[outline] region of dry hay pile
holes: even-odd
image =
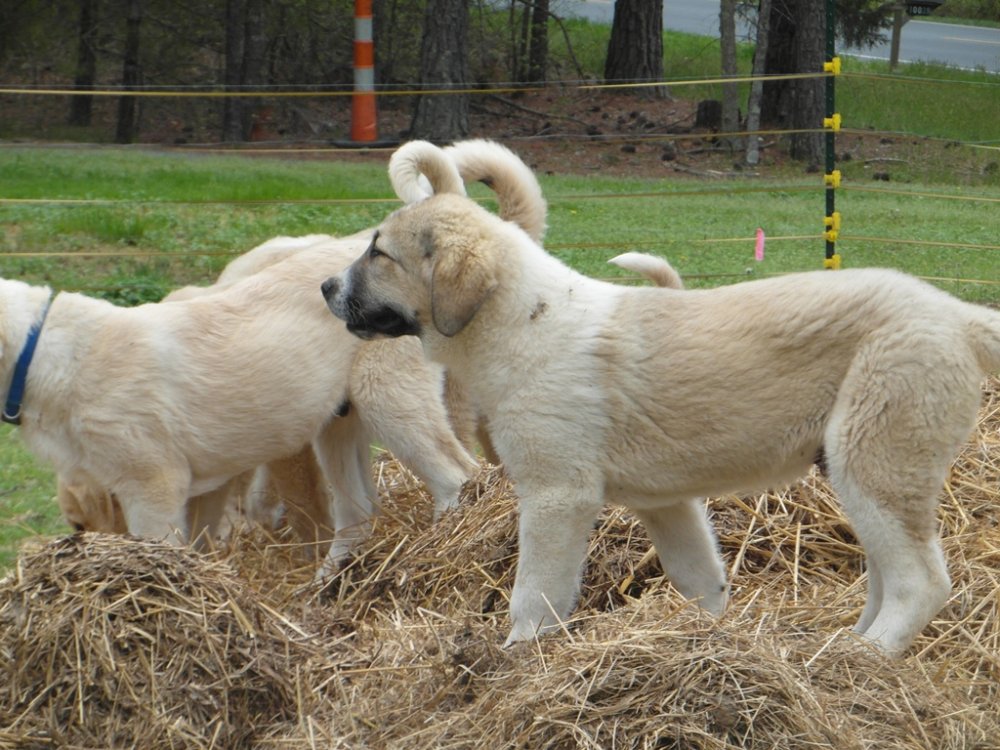
[[[94,597],[106,578],[136,591],[146,545],[101,537],[55,542],[20,559],[18,579],[0,586],[0,644],[5,658],[49,660],[45,669],[34,667],[37,686],[0,687],[0,741],[27,726],[51,733],[55,720],[67,743],[108,746],[113,732],[139,732],[129,724],[161,722],[145,747],[378,748],[686,748],[1000,748],[1000,383],[990,382],[977,431],[949,477],[941,512],[945,548],[956,594],[903,659],[885,660],[849,634],[866,594],[861,554],[826,482],[816,473],[784,491],[716,499],[711,504],[734,586],[729,612],[717,622],[684,604],[666,583],[641,525],[625,511],[608,509],[593,536],[579,608],[563,633],[505,651],[500,647],[509,625],[506,609],[516,561],[516,500],[502,471],[486,466],[458,511],[431,525],[429,500],[409,473],[387,458],[377,464],[385,508],[373,536],[333,584],[320,594],[306,585],[312,573],[287,539],[244,533],[214,562],[182,553],[168,575],[190,582],[185,609],[225,614],[231,598],[258,632],[249,643],[237,617],[227,625],[230,640],[208,637],[221,626],[202,618],[204,643],[189,635],[169,640],[172,659],[205,663],[200,685],[217,678],[214,711],[197,711],[203,700],[173,707],[171,720],[185,729],[166,738],[167,711],[153,717],[105,686],[96,707],[78,702],[80,664],[100,664],[108,627],[94,603],[74,604],[87,617],[71,623],[44,599],[34,603],[38,618],[63,635],[29,649],[24,613],[30,591],[48,591],[50,584],[25,587],[29,580],[68,580],[83,560],[114,553],[128,560],[128,576],[98,570],[67,587],[69,599]],[[191,692],[190,668],[170,671],[160,664],[157,689]],[[46,719],[29,722],[24,712],[31,694]],[[154,600],[170,586],[141,587]],[[253,705],[251,710],[226,708],[226,699]],[[255,669],[246,665],[251,642]],[[28,662],[10,668],[25,674]]]
[[[295,719],[299,691],[297,666],[308,653],[293,625],[267,605],[236,576],[230,566],[161,544],[112,536],[81,534],[57,540],[20,556],[16,571],[0,584],[0,747],[174,748],[197,747],[247,747],[256,733],[273,720]]]

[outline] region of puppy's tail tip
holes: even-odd
[[[640,274],[660,288],[683,289],[683,282],[680,276],[668,261],[660,257],[648,254],[636,252],[628,252],[612,258],[608,262],[630,271]]]
[[[390,159],[388,171],[391,183],[397,196],[407,204],[416,202],[434,194],[449,193],[466,195],[465,185],[454,162],[442,149],[427,141],[409,141],[395,151]]]

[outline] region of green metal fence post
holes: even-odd
[[[824,267],[830,269],[840,268],[841,260],[835,244],[839,233],[841,220],[840,214],[835,209],[835,192],[840,183],[841,175],[836,168],[836,136],[841,124],[841,116],[836,113],[835,96],[835,81],[840,72],[841,62],[835,53],[836,13],[834,0],[826,0],[826,60],[823,71],[828,73],[825,89],[825,117],[822,124],[826,130],[825,147],[825,183],[826,209],[824,221],[825,256]]]

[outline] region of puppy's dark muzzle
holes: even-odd
[[[361,338],[388,337],[394,338],[406,335],[420,335],[420,326],[416,321],[387,306],[382,306],[377,308],[366,310],[356,316],[349,316],[346,321],[348,330]]]
[[[327,306],[334,315],[344,321],[349,332],[365,340],[380,337],[397,337],[405,335],[419,335],[420,327],[416,320],[400,313],[399,311],[389,306],[366,307],[351,295],[345,296],[341,288],[340,280],[332,276],[322,283],[321,288]]]
[[[321,291],[328,305],[331,303],[332,299],[337,293],[340,287],[339,280],[335,277],[330,277],[321,284]]]
[[[341,292],[341,281],[335,277],[330,277],[321,283],[321,291],[327,307],[333,315],[348,324],[349,331],[357,322],[356,305],[350,304]]]

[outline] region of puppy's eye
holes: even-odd
[[[369,250],[369,257],[373,260],[382,257],[389,257],[380,250],[372,243]]]

